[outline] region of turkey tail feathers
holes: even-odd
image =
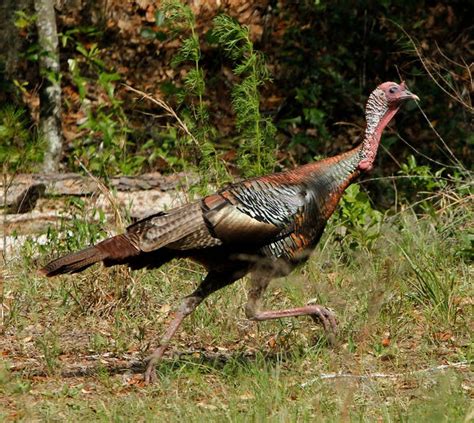
[[[87,248],[78,252],[68,254],[50,262],[39,271],[44,275],[50,277],[60,274],[81,272],[92,265],[103,260],[106,266],[125,263],[140,253],[140,250],[132,244],[126,235],[119,235],[114,237],[107,239],[96,245]]]
[[[100,261],[104,258],[100,251],[94,246],[92,246],[81,251],[69,254],[52,261],[42,268],[40,271],[44,276],[51,277],[60,274],[79,272]]]

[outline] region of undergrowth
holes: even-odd
[[[208,107],[205,101],[206,95],[206,88],[205,73],[201,65],[202,54],[200,44],[200,40],[196,30],[196,24],[195,17],[189,6],[175,0],[163,2],[162,7],[157,13],[163,16],[163,22],[175,37],[182,37],[180,47],[177,53],[172,59],[171,66],[175,68],[181,65],[189,65],[183,80],[183,87],[175,92],[177,103],[180,108],[180,114],[191,135],[184,134],[182,141],[183,145],[181,153],[186,160],[197,167],[202,181],[200,194],[205,194],[209,183],[228,181],[228,176],[225,167],[217,152],[214,144],[217,137],[217,130],[210,124]]]
[[[248,177],[260,175],[273,170],[275,163],[275,155],[276,151],[274,141],[276,130],[271,120],[262,116],[260,110],[260,90],[263,84],[270,79],[269,73],[262,53],[254,49],[250,36],[249,29],[240,25],[237,21],[225,15],[219,15],[214,20],[214,28],[212,34],[223,47],[226,54],[231,58],[234,63],[233,73],[241,78],[241,82],[235,85],[232,91],[232,102],[236,115],[236,126],[240,133],[239,159],[238,163],[244,175]]]

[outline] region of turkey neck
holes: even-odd
[[[392,119],[398,111],[399,108],[393,108],[389,109],[387,108],[381,115],[373,117],[377,119],[375,124],[371,124],[369,118],[369,109],[366,114],[367,120],[367,126],[362,144],[358,147],[359,153],[361,159],[358,165],[358,168],[361,172],[370,171],[373,167],[380,142],[383,130]]]
[[[398,107],[389,107],[385,99],[385,95],[382,91],[377,89],[370,95],[366,108],[366,118],[367,124],[363,141],[359,146],[347,152],[295,169],[294,173],[295,179],[304,180],[309,189],[315,193],[316,197],[320,199],[321,210],[324,217],[329,218],[336,207],[345,189],[363,173],[372,170],[383,131],[398,111]]]

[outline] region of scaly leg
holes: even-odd
[[[294,317],[308,315],[312,317],[314,321],[321,322],[331,344],[335,344],[335,334],[337,330],[337,325],[334,313],[327,308],[320,305],[308,305],[301,307],[281,310],[267,311],[260,311],[261,304],[263,295],[271,279],[257,275],[252,278],[252,284],[249,292],[247,304],[245,310],[247,318],[254,321],[259,321],[277,319],[287,317]]]
[[[177,331],[185,317],[191,314],[202,301],[210,294],[242,277],[245,272],[229,271],[225,273],[213,272],[211,271],[192,294],[184,298],[174,318],[168,327],[165,333],[160,340],[160,346],[147,358],[148,362],[144,377],[146,383],[153,383],[156,379],[155,365],[162,357],[169,344],[170,341]]]
[[[146,383],[152,383],[156,381],[155,365],[162,357],[170,341],[177,331],[185,317],[192,313],[195,309],[202,301],[204,298],[192,294],[189,296],[184,298],[176,315],[163,336],[160,341],[160,345],[147,359],[148,362],[144,378]]]

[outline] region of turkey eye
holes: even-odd
[[[393,94],[394,93],[397,91],[397,87],[391,87],[389,90],[389,92]]]

